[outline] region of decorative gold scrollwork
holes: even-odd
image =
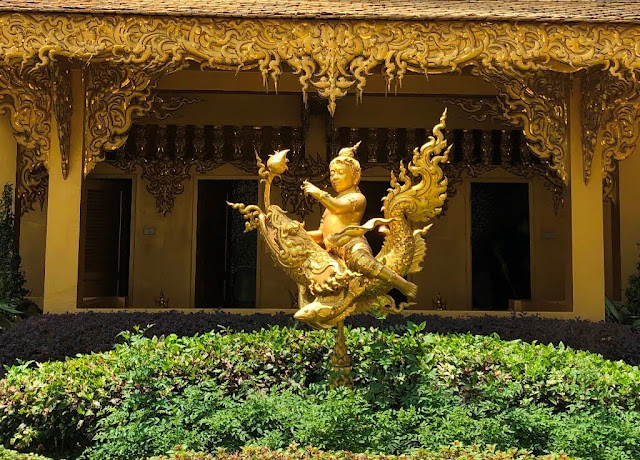
[[[311,88],[328,101],[329,112],[334,113],[337,100],[352,90],[361,98],[369,75],[378,70],[385,77],[388,89],[400,84],[407,73],[429,74],[454,72],[471,65],[502,88],[503,112],[510,120],[522,124],[534,153],[547,160],[563,179],[567,181],[565,120],[566,114],[565,80],[561,74],[597,67],[623,78],[640,69],[640,26],[627,24],[533,23],[462,21],[337,21],[278,19],[236,19],[40,13],[25,14],[11,13],[0,14],[0,28],[12,32],[0,35],[0,60],[3,64],[2,99],[9,98],[15,107],[14,126],[22,139],[20,143],[30,148],[39,145],[39,157],[46,161],[48,120],[49,102],[34,96],[22,100],[12,88],[26,88],[24,81],[34,81],[25,63],[36,63],[44,69],[64,57],[73,59],[88,67],[88,116],[86,173],[103,158],[102,149],[115,149],[124,141],[132,116],[148,111],[149,91],[161,74],[171,72],[192,62],[204,69],[244,70],[258,69],[266,85],[271,82],[277,87],[279,76],[290,67],[298,77],[304,96]],[[34,128],[25,128],[25,109],[32,113]],[[624,118],[630,116],[635,106],[616,111]],[[627,155],[619,153],[604,158],[619,158]]]
[[[531,150],[540,158],[549,163],[551,169],[555,170],[564,183],[568,183],[569,177],[566,163],[568,156],[568,100],[569,80],[566,75],[548,72],[524,72],[511,69],[493,69],[477,67],[473,71],[482,76],[485,80],[494,84],[498,89],[500,102],[504,116],[515,125],[521,127]]]
[[[86,74],[86,88],[85,143],[84,174],[89,174],[98,162],[103,161],[105,157],[105,151],[116,150],[125,143],[134,118],[144,116],[151,108],[152,101],[151,92],[157,83],[161,73],[155,73],[145,70],[134,65],[116,65],[110,62],[99,62],[89,64]]]
[[[27,149],[19,145],[18,154],[18,172],[17,199],[19,203],[18,208],[21,216],[31,211],[34,211],[37,202],[41,210],[43,209],[46,197],[48,185],[48,173],[43,162],[38,160],[38,155],[35,150]]]
[[[153,69],[186,60],[196,61],[204,68],[235,70],[258,68],[266,82],[276,84],[286,64],[293,68],[304,90],[313,87],[324,97],[333,102],[351,88],[361,95],[367,78],[379,66],[390,87],[400,83],[407,72],[442,73],[456,71],[467,65],[493,66],[534,72],[544,70],[567,72],[603,65],[619,72],[640,69],[640,52],[636,45],[640,40],[640,27],[628,24],[576,23],[528,23],[473,21],[337,21],[278,19],[223,19],[219,18],[68,14],[18,14],[10,12],[0,15],[0,28],[13,31],[0,37],[0,57],[4,63],[26,62],[39,58],[46,64],[60,55],[88,62],[103,60]]]
[[[204,99],[189,97],[178,95],[160,95],[156,94],[152,102],[151,107],[147,115],[150,118],[156,120],[163,120],[179,118],[179,116],[175,113],[187,105],[204,102]]]
[[[67,179],[69,174],[71,139],[72,92],[71,85],[71,71],[69,66],[65,64],[59,63],[51,67],[51,77],[53,110],[56,120],[61,157],[61,167],[63,178]]]
[[[617,200],[615,182],[616,163],[623,160],[638,150],[640,143],[640,83],[638,79],[640,75],[627,75],[628,78],[608,78],[609,84],[605,93],[607,97],[602,123],[602,161],[604,188],[604,197],[615,203]]]
[[[580,102],[581,106],[582,143],[583,163],[583,177],[586,184],[590,179],[593,159],[597,149],[597,144],[603,116],[605,110],[604,83],[606,76],[603,71],[594,70],[585,74],[580,82],[581,86],[581,98]]]
[[[453,104],[461,109],[467,114],[469,119],[478,122],[485,122],[489,121],[501,126],[507,124],[511,124],[510,120],[505,119],[498,98],[489,96],[487,97],[460,97],[440,98],[436,101],[447,106]]]
[[[52,109],[50,82],[47,69],[42,67],[36,69],[34,66],[2,65],[0,69],[0,111],[9,112],[11,124],[18,143],[25,148],[30,150],[35,165],[41,163],[47,167],[50,149],[50,136],[52,131],[51,118]]]
[[[602,155],[602,174],[604,198],[615,203],[617,199],[615,181],[616,162],[626,158],[638,149],[640,142],[640,85],[637,75],[626,73],[614,76],[609,71],[592,71],[583,76],[581,83],[583,89],[581,103],[583,134],[583,172],[585,183],[589,183],[592,173],[593,159],[595,155]]]

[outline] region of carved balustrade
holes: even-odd
[[[303,127],[279,127],[141,124],[135,126],[126,143],[120,148],[107,154],[106,162],[125,172],[134,173],[139,171],[148,191],[155,199],[158,212],[166,216],[174,207],[176,197],[184,192],[184,183],[192,178],[194,174],[206,174],[225,164],[233,165],[244,173],[252,175],[256,173],[255,153],[263,159],[278,149],[291,148],[289,170],[278,180],[283,206],[303,218],[314,210],[315,200],[303,194],[300,186],[305,179],[328,187],[328,160],[336,155],[340,147],[362,140],[357,156],[363,168],[381,167],[390,170],[397,170],[400,161],[409,162],[414,146],[424,143],[429,133],[424,129],[390,128],[335,128],[328,131],[328,158],[318,156],[312,157],[305,155]],[[545,187],[552,194],[556,212],[563,203],[564,184],[546,163],[531,152],[521,132],[517,130],[462,130],[456,129],[447,134],[454,147],[450,155],[450,163],[443,166],[449,180],[448,196],[454,196],[458,185],[467,177],[474,178],[500,168],[518,176],[529,179],[539,176],[545,180]],[[22,183],[30,186],[19,190],[22,213],[33,210],[36,203],[43,205],[46,194],[47,176],[44,167],[31,168],[32,162],[28,160],[31,151],[23,150],[21,168]]]
[[[500,168],[520,177],[531,179],[538,176],[545,180],[545,187],[553,196],[554,208],[556,212],[563,204],[564,183],[546,162],[533,154],[522,132],[518,130],[463,130],[458,129],[447,132],[448,141],[454,144],[449,163],[442,166],[449,180],[448,196],[453,197],[456,193],[456,187],[467,177],[475,178],[493,170]],[[407,164],[415,147],[424,143],[429,133],[426,129],[347,127],[331,129],[328,134],[328,148],[330,157],[337,155],[339,148],[360,139],[362,142],[357,152],[357,157],[363,169],[379,166],[386,169],[397,170],[400,160]]]
[[[190,180],[194,173],[205,174],[225,164],[230,164],[247,174],[257,175],[256,154],[263,159],[276,150],[284,148],[291,148],[289,170],[278,179],[283,206],[302,217],[310,213],[315,202],[302,192],[301,186],[304,179],[316,182],[327,181],[327,164],[324,158],[310,158],[305,155],[302,127],[278,127],[190,125],[145,125],[135,125],[127,142],[119,149],[107,154],[107,162],[121,170],[132,173],[140,169],[142,179],[147,182],[147,191],[155,198],[158,211],[165,216],[173,209],[176,196],[184,192],[184,182]]]

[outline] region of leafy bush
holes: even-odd
[[[177,443],[196,451],[212,452],[219,447],[239,448],[251,442],[281,449],[293,441],[330,450],[347,450],[405,454],[421,447],[433,448],[456,441],[496,444],[502,450],[515,445],[539,453],[565,451],[572,455],[603,459],[640,458],[640,369],[620,362],[612,362],[587,352],[575,352],[567,348],[503,341],[496,337],[424,334],[424,326],[410,325],[403,335],[376,330],[350,330],[346,336],[352,353],[356,391],[330,391],[326,385],[328,353],[333,344],[333,333],[274,328],[253,333],[224,334],[211,333],[191,338],[167,337],[146,339],[138,335],[128,336],[129,343],[117,346],[113,352],[78,357],[65,362],[44,363],[34,370],[25,365],[10,368],[0,387],[0,441],[23,449],[48,448],[70,457],[89,447],[84,458],[129,459],[161,454]]]
[[[94,430],[98,414],[109,406],[118,404],[132,393],[148,391],[161,378],[171,379],[172,391],[179,391],[189,385],[205,380],[213,382],[223,389],[225,395],[243,395],[251,388],[267,388],[290,382],[298,385],[325,380],[324,360],[327,353],[327,336],[305,336],[299,331],[286,331],[275,328],[251,334],[226,335],[212,333],[191,338],[179,338],[174,335],[148,340],[139,335],[131,336],[128,345],[118,345],[113,352],[80,356],[66,361],[40,364],[34,370],[26,363],[9,369],[4,380],[0,381],[0,444],[13,445],[19,448],[32,448],[40,444],[55,452],[77,452],[86,446]]]
[[[52,460],[47,457],[40,456],[35,454],[26,454],[4,448],[0,445],[0,460]]]
[[[299,394],[290,390],[281,393],[253,394],[243,401],[230,399],[206,400],[210,393],[197,391],[186,397],[169,398],[141,409],[134,409],[135,404],[126,405],[103,420],[93,448],[86,453],[89,460],[141,458],[155,452],[166,452],[177,444],[193,450],[210,452],[222,447],[236,450],[247,444],[264,446],[274,449],[282,449],[292,442],[302,445],[316,445],[329,450],[339,449],[360,452],[408,453],[423,448],[430,450],[459,440],[466,444],[477,442],[492,443],[504,450],[516,444],[538,453],[564,450],[587,458],[610,459],[638,459],[640,434],[638,414],[606,409],[572,412],[554,416],[552,408],[531,406],[512,408],[492,406],[485,401],[462,402],[456,395],[437,395],[438,406],[377,409],[369,402],[365,391],[340,390],[317,394]],[[196,417],[185,420],[186,408],[195,408]]]
[[[21,262],[14,225],[13,203],[14,199],[13,188],[10,184],[5,184],[0,201],[0,316],[11,318],[21,313],[14,308],[24,299],[28,292],[24,287],[26,280],[21,269]]]
[[[223,450],[214,454],[210,454],[179,451],[169,456],[154,457],[147,460],[451,460],[455,459],[468,460],[571,460],[566,455],[556,454],[540,456],[535,456],[523,450],[513,449],[503,452],[497,450],[492,446],[466,446],[456,443],[450,446],[442,447],[433,452],[421,451],[413,455],[405,456],[393,456],[369,454],[357,454],[342,451],[334,452],[326,452],[315,448],[299,449],[295,444],[284,450],[276,451],[263,447],[245,447],[241,451],[227,452]]]
[[[173,311],[157,313],[122,312],[114,313],[88,313],[56,315],[43,315],[27,319],[0,333],[0,365],[11,365],[19,360],[39,362],[64,359],[79,354],[108,351],[117,343],[123,343],[122,337],[118,337],[119,332],[132,330],[135,325],[154,325],[146,331],[146,336],[176,334],[182,336],[191,336],[212,331],[254,331],[274,326],[293,326],[294,322],[291,314],[270,315],[257,313],[252,315],[236,315],[219,312],[187,314]],[[361,327],[374,327],[392,330],[402,334],[408,322],[418,323],[426,322],[424,332],[439,333],[467,333],[485,335],[496,333],[505,340],[519,339],[529,342],[564,344],[574,348],[602,354],[606,359],[621,360],[634,365],[640,365],[640,332],[619,324],[571,320],[546,319],[533,316],[452,318],[433,315],[392,315],[382,322],[369,315],[360,315],[349,319],[349,325]],[[295,326],[305,330],[301,324]]]

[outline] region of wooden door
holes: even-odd
[[[83,204],[84,219],[83,252],[84,258],[83,281],[83,298],[102,298],[108,305],[110,299],[128,296],[130,245],[131,195],[131,179],[90,179],[85,182],[85,194]]]

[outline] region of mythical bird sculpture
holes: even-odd
[[[319,230],[307,231],[303,223],[292,219],[279,207],[270,203],[271,186],[274,179],[287,169],[286,149],[271,155],[266,166],[257,158],[261,181],[264,185],[264,210],[256,205],[228,203],[234,208],[240,211],[246,219],[246,231],[258,229],[274,261],[299,285],[299,310],[294,317],[315,327],[325,329],[338,325],[350,314],[377,311],[384,313],[401,311],[407,304],[396,305],[388,293],[394,286],[411,298],[416,296],[418,287],[403,278],[407,274],[419,272],[426,252],[425,236],[432,223],[414,231],[412,224],[431,221],[439,214],[446,199],[447,181],[439,164],[447,162],[450,150],[442,132],[445,126],[446,109],[428,142],[414,150],[412,159],[406,168],[401,162],[398,177],[392,171],[389,192],[383,200],[383,216],[359,225],[367,202],[357,187],[360,177],[360,165],[353,155],[359,144],[343,149],[330,165],[331,181],[337,195],[333,196],[306,181],[302,186],[305,192],[318,200],[326,208]],[[385,240],[381,251],[374,256],[364,236],[364,233],[384,224]]]

